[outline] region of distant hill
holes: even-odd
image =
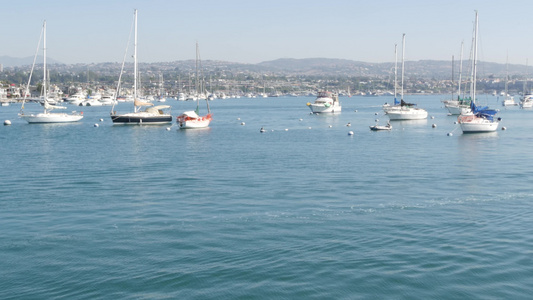
[[[262,62],[257,65],[269,70],[276,71],[294,72],[308,75],[339,74],[354,76],[383,76],[392,75],[394,70],[394,62],[376,63],[371,63],[341,59],[315,58],[299,59],[283,58],[275,60]],[[418,76],[423,77],[434,77],[440,79],[452,78],[452,65],[451,61],[428,60],[420,60],[418,61],[406,61],[405,64],[406,71],[405,75],[408,77]],[[479,75],[487,77],[491,75],[498,77],[506,76],[506,65],[497,63],[485,62],[478,62],[478,69]],[[509,74],[521,76],[525,74],[526,69],[524,65],[509,65]],[[463,61],[463,77],[468,76],[470,67],[470,61]],[[459,62],[455,61],[455,75],[457,78],[459,71]],[[399,77],[401,67],[399,62],[398,67],[398,75]]]
[[[33,63],[34,58],[33,56],[29,57],[19,58],[7,56],[0,56],[0,64],[1,64],[5,67],[14,67],[28,65],[32,65]],[[62,64],[61,62],[57,61],[52,58],[47,57],[47,63],[54,64]],[[43,62],[43,58],[42,56],[38,56],[36,62],[38,64]]]
[[[376,77],[392,77],[394,73],[394,62],[372,63],[344,59],[316,58],[296,59],[292,58],[282,58],[270,61],[266,61],[256,64],[250,64],[209,60],[202,61],[202,69],[216,72],[225,70],[246,73],[273,73],[281,75],[331,76]],[[452,61],[427,60],[405,61],[405,76],[409,78],[451,79],[452,73]],[[194,69],[195,63],[194,59],[169,62],[145,63],[139,63],[141,68],[153,72],[172,70],[189,72]],[[487,78],[492,76],[500,78],[505,77],[506,71],[506,64],[486,62],[478,62],[478,76]],[[70,70],[87,70],[88,65],[93,71],[104,70],[111,70],[116,73],[115,69],[120,68],[120,63],[92,63],[90,64],[82,64],[64,65]],[[5,56],[0,56],[0,62],[5,68],[25,66],[31,66],[34,57],[16,58]],[[524,65],[509,65],[509,73],[511,77],[515,76],[521,79],[525,74],[526,69]],[[463,61],[463,78],[468,78],[470,70],[470,61]],[[459,70],[459,62],[455,60],[455,78],[458,78]],[[48,59],[49,64],[63,64],[53,59]],[[42,65],[42,57],[38,57],[37,63]],[[400,68],[397,75],[400,76]]]

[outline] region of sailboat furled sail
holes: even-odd
[[[199,102],[201,97],[196,97],[196,103],[197,105],[195,111],[186,111],[181,114],[177,116],[176,120],[179,125],[180,129],[186,129],[207,128],[212,120],[212,113],[210,112],[209,101],[206,97],[205,99],[207,107],[207,114],[203,116],[199,116]],[[199,66],[200,62],[200,58],[199,49],[198,43],[196,43],[196,91],[197,95],[204,92],[203,87],[203,76],[199,76],[200,67]]]
[[[171,106],[165,105],[153,106],[153,104],[148,102],[143,102],[138,96],[138,80],[137,37],[137,10],[134,10],[134,88],[134,112],[119,114],[114,109],[115,105],[112,106],[111,113],[111,117],[113,124],[142,124],[146,125],[155,124],[164,124],[172,122],[172,117],[169,111]],[[142,107],[148,107],[143,110]],[[120,86],[119,82],[118,86]]]
[[[19,116],[29,123],[63,123],[76,122],[82,119],[83,117],[82,113],[71,112],[70,114],[66,113],[52,113],[51,111],[55,109],[66,109],[66,107],[52,105],[49,103],[48,96],[46,58],[46,53],[47,49],[46,44],[46,21],[44,21],[42,30],[43,50],[43,83],[42,87],[43,93],[43,104],[44,110],[42,113],[32,114],[25,114],[24,109],[25,100],[28,93],[29,87],[35,64],[37,53],[35,55],[34,62],[30,74],[21,109]],[[39,40],[38,49],[41,42]]]
[[[403,100],[404,96],[404,82],[405,60],[405,34],[403,34],[402,39],[402,63],[401,86],[401,99],[400,104],[396,105],[392,107],[384,107],[385,114],[388,116],[390,120],[415,120],[426,119],[428,115],[427,111],[421,108],[415,107],[417,105],[410,103],[408,103]]]
[[[494,116],[498,111],[486,107],[478,107],[476,104],[476,90],[477,68],[477,57],[478,21],[478,14],[476,10],[475,15],[475,19],[473,45],[473,56],[472,73],[471,96],[472,101],[470,105],[471,111],[467,113],[458,116],[458,122],[460,125],[463,133],[468,133],[491,132],[496,131],[498,127],[499,118],[495,120]]]

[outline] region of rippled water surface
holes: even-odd
[[[3,299],[204,299],[208,298],[253,299],[356,299],[360,298],[429,299],[528,299],[533,292],[533,215],[531,182],[533,178],[533,111],[502,108],[494,97],[484,97],[491,106],[501,108],[502,125],[508,129],[491,134],[463,135],[440,103],[446,96],[411,96],[408,100],[428,109],[431,119],[414,122],[393,122],[391,132],[371,132],[367,126],[387,122],[379,107],[390,98],[342,97],[343,113],[336,115],[311,115],[305,104],[314,98],[227,99],[210,102],[215,119],[208,130],[180,130],[175,126],[112,126],[107,107],[83,108],[85,117],[80,123],[59,125],[30,125],[17,118],[18,104],[0,108],[1,121],[9,119],[14,125],[0,127],[1,170],[0,193],[0,287]],[[174,116],[193,107],[194,103],[171,101]],[[26,110],[39,110],[35,104],[28,104]],[[121,104],[119,109],[128,110],[128,104]]]

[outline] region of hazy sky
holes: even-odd
[[[475,9],[479,12],[480,31],[479,58],[484,61],[504,63],[508,52],[510,63],[525,64],[527,58],[533,58],[533,0],[490,1],[484,0],[417,0],[217,0],[176,1],[172,0],[89,0],[20,0],[14,1],[0,0],[2,15],[0,19],[0,56],[24,57],[33,56],[38,42],[43,20],[47,20],[47,36],[48,56],[65,63],[121,62],[127,42],[133,18],[133,10],[138,8],[138,50],[139,62],[160,62],[191,59],[195,58],[195,41],[199,42],[202,59],[254,63],[282,58],[338,58],[370,62],[394,62],[394,43],[400,46],[402,33],[406,33],[406,60],[432,59],[437,60],[450,60],[452,55],[459,60],[461,40],[465,43],[465,58],[470,51]]]

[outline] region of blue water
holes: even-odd
[[[336,115],[311,115],[305,104],[314,98],[227,99],[210,102],[215,119],[208,130],[180,130],[175,126],[112,126],[108,107],[83,107],[85,118],[76,124],[31,125],[16,117],[20,106],[0,107],[0,121],[10,119],[14,125],[0,127],[0,290],[2,299],[412,299],[528,299],[533,293],[533,191],[530,185],[533,179],[533,111],[499,107],[496,97],[484,97],[489,105],[500,108],[505,130],[490,134],[463,135],[441,104],[445,96],[410,96],[405,99],[427,109],[431,119],[413,122],[393,122],[391,132],[371,132],[367,126],[387,122],[379,107],[390,98],[342,97],[343,113]],[[194,106],[192,102],[166,101],[173,106],[173,116]],[[26,110],[40,110],[35,104],[27,104]],[[128,104],[121,104],[118,110],[128,110]]]

